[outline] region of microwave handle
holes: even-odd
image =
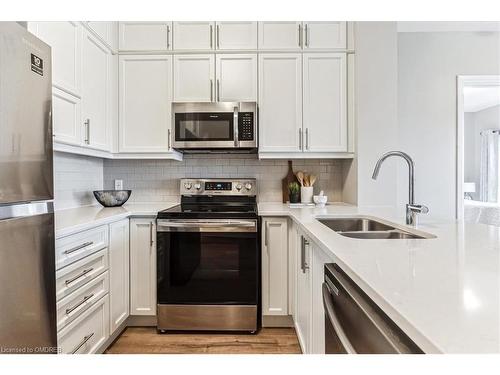
[[[237,147],[239,146],[239,141],[238,136],[239,138],[238,129],[238,119],[239,107],[235,106],[234,109],[233,127],[234,135],[234,146]]]

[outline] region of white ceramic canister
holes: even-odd
[[[313,187],[311,186],[309,187],[301,187],[301,203],[312,203],[313,193]]]

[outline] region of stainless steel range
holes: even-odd
[[[180,184],[181,204],[175,207],[158,213],[157,224],[157,275],[158,327],[159,331],[174,330],[227,330],[255,332],[258,328],[260,279],[260,265],[259,222],[256,200],[256,181],[252,179],[182,179]]]

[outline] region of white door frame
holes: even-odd
[[[464,174],[464,102],[463,91],[465,87],[500,86],[500,75],[459,75],[457,78],[457,140],[456,153],[457,157],[456,168],[456,218],[461,221],[464,217],[464,204],[463,200],[464,194],[463,190]]]

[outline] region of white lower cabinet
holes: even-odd
[[[288,241],[287,218],[264,218],[262,222],[262,302],[262,315],[288,315]]]
[[[129,315],[129,277],[130,273],[129,264],[129,220],[125,219],[118,222],[109,224],[109,263],[110,285],[110,328],[112,333],[116,329],[126,320]]]
[[[296,311],[294,319],[297,336],[303,353],[308,354],[312,353],[311,343],[312,339],[312,274],[311,270],[312,258],[312,253],[311,242],[304,234],[299,231],[297,251],[297,262],[295,270],[296,274]]]
[[[322,285],[324,281],[324,267],[325,263],[332,263],[332,260],[320,249],[313,243],[312,246],[312,320],[311,353],[316,354],[325,354],[325,320],[322,290]]]
[[[130,315],[156,315],[156,226],[155,219],[151,218],[137,218],[135,219],[130,219]]]
[[[107,294],[71,323],[58,333],[58,346],[63,354],[89,354],[96,353],[102,344],[106,341],[109,336],[109,299]]]

